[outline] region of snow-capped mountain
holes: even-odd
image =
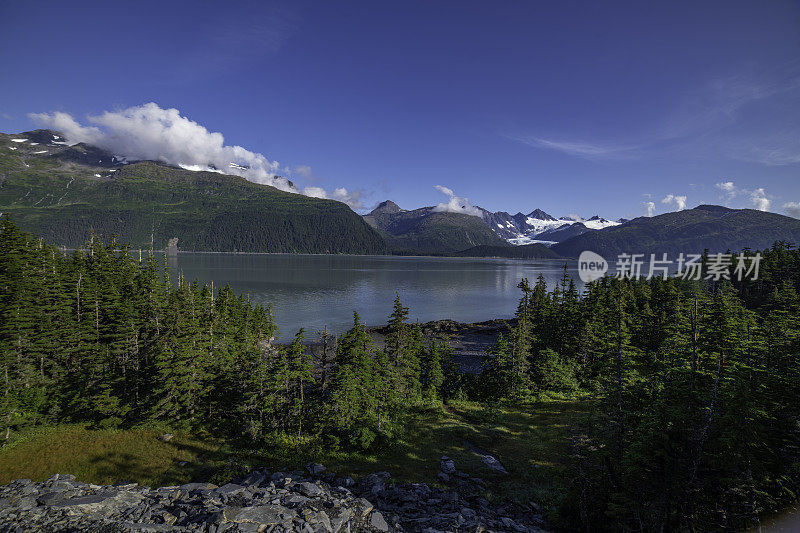
[[[478,219],[483,221],[496,235],[513,245],[540,244],[551,245],[585,233],[619,225],[622,221],[613,221],[597,216],[585,219],[575,214],[557,218],[537,208],[526,215],[520,212],[513,215],[503,211],[493,212],[477,207],[480,212]],[[363,217],[369,224],[393,235],[402,233],[419,221],[436,212],[432,206],[409,211],[402,209],[395,203],[387,200],[381,203],[370,213]],[[441,229],[446,233],[450,229]]]
[[[512,244],[519,245],[536,243],[553,244],[584,233],[618,225],[621,222],[614,222],[598,216],[594,216],[588,219],[573,215],[556,218],[541,210],[537,209],[526,215],[519,213],[512,215],[505,212],[491,212],[481,209],[482,217],[494,232]]]

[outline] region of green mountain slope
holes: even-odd
[[[459,213],[437,212],[429,207],[408,211],[402,210],[393,202],[385,201],[363,218],[372,226],[378,230],[393,251],[411,253],[447,253],[456,252],[479,245],[508,246],[506,242],[493,232],[485,222],[479,217]]]
[[[706,248],[712,253],[741,250],[746,247],[752,249],[764,249],[781,240],[800,244],[800,220],[778,214],[748,209],[730,209],[722,206],[702,205],[695,208],[651,217],[640,217],[621,225],[577,236],[552,246],[552,250],[566,257],[577,257],[583,250],[590,250],[602,255],[607,259],[614,259],[621,253],[667,254],[673,259],[680,253],[702,253]]]
[[[108,153],[83,145],[68,147],[46,142],[46,135],[40,131],[11,136],[0,134],[0,212],[9,212],[21,227],[59,245],[75,246],[86,242],[92,232],[102,235],[117,235],[118,241],[142,247],[164,248],[170,239],[177,238],[179,249],[201,251],[278,252],[380,254],[386,252],[386,245],[378,234],[345,204],[281,191],[273,187],[250,182],[240,177],[212,172],[194,172],[147,161],[126,165],[116,164]]]

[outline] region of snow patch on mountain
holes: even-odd
[[[485,222],[500,236],[512,244],[521,245],[537,243],[551,245],[576,235],[590,231],[594,231],[618,225],[622,222],[608,220],[599,216],[594,216],[588,219],[572,214],[558,218],[553,217],[539,208],[526,215],[519,213],[512,215],[505,212],[490,212],[481,208],[481,215]]]

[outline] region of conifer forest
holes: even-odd
[[[557,505],[558,529],[582,531],[697,531],[752,528],[763,514],[797,500],[800,462],[800,251],[784,242],[762,251],[761,273],[757,281],[601,278],[579,290],[567,274],[550,290],[543,278],[520,281],[517,316],[485,355],[478,375],[459,371],[446,336],[425,336],[397,296],[390,316],[384,346],[378,346],[356,312],[350,329],[340,336],[300,329],[291,343],[277,343],[273,312],[224,286],[216,287],[181,278],[173,284],[165,261],[149,253],[138,257],[125,244],[96,238],[68,253],[24,232],[6,214],[0,223],[0,443],[8,442],[26,428],[79,422],[102,428],[127,428],[156,421],[173,427],[204,428],[246,447],[279,439],[314,437],[329,447],[373,449],[404,433],[402,412],[421,405],[446,409],[449,402],[466,399],[491,405],[534,406],[545,394],[589,398],[591,423],[571,437],[570,474]]]

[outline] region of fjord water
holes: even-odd
[[[452,319],[463,323],[513,317],[520,295],[517,285],[524,276],[533,284],[541,273],[551,289],[563,274],[565,261],[379,256],[269,254],[180,253],[168,258],[173,276],[181,272],[186,279],[214,283],[215,289],[229,283],[235,292],[247,295],[257,304],[272,304],[281,340],[289,340],[301,327],[306,329],[306,338],[313,338],[325,325],[331,333],[340,334],[352,325],[353,311],[358,311],[363,322],[369,326],[384,324],[391,311],[396,290],[410,311],[410,320],[422,322],[441,319]],[[569,272],[581,287],[573,260],[568,265]]]

